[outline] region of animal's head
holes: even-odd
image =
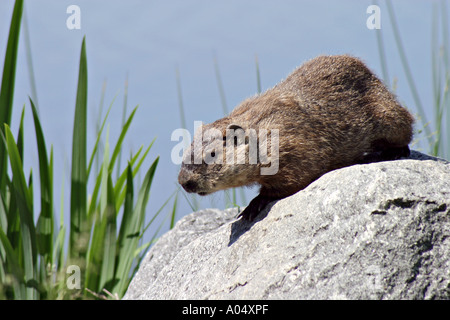
[[[251,184],[255,182],[259,172],[257,137],[252,130],[246,129],[242,126],[237,124],[229,124],[227,117],[211,124],[200,126],[194,136],[194,140],[188,149],[184,151],[182,164],[178,179],[179,182],[187,192],[196,193],[200,195],[206,195],[221,190]]]

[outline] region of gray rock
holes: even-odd
[[[269,205],[253,223],[236,220],[237,209],[220,210],[210,209],[193,213],[183,218],[151,248],[130,285],[124,299],[450,299],[450,164],[444,160],[435,158],[413,151],[409,159],[353,166],[329,172],[297,194]]]

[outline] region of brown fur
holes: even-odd
[[[261,185],[260,194],[251,202],[241,216],[251,221],[268,202],[291,195],[304,188],[325,173],[338,168],[364,162],[395,159],[409,154],[408,145],[412,138],[413,116],[401,106],[383,84],[359,59],[346,55],[339,56],[320,56],[305,63],[294,71],[281,83],[261,94],[245,100],[227,116],[208,125],[202,129],[217,128],[225,135],[225,129],[231,125],[237,125],[245,130],[252,129],[279,129],[279,171],[274,175],[260,175],[261,164],[205,164],[183,164],[179,176],[179,183],[189,192],[194,192],[204,195],[226,188],[257,184]],[[243,143],[235,147],[237,152],[249,152]],[[193,155],[193,151],[189,150],[185,155],[185,160]]]

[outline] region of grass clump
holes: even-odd
[[[24,147],[24,107],[16,139],[11,129],[15,77],[20,29],[23,9],[23,0],[17,0],[14,7],[4,63],[0,95],[0,168],[1,172],[0,187],[0,299],[55,299],[104,297],[105,292],[116,299],[123,296],[150,243],[142,244],[142,236],[149,225],[145,226],[145,214],[151,186],[159,158],[155,159],[145,173],[142,183],[136,188],[136,175],[142,171],[142,165],[150,150],[154,141],[145,149],[141,147],[136,154],[130,156],[126,167],[120,172],[119,159],[123,141],[137,110],[137,106],[124,122],[118,139],[113,145],[109,145],[109,129],[106,130],[103,158],[98,151],[111,105],[98,130],[96,143],[88,159],[87,146],[87,114],[88,74],[85,37],[81,47],[73,132],[70,201],[70,225],[64,225],[63,189],[59,222],[56,226],[54,195],[53,147],[48,150],[37,109],[31,97],[29,102],[33,119],[38,153],[39,171],[39,184],[35,184],[35,176],[32,171],[27,173],[23,165]],[[99,171],[93,175],[91,169],[95,160],[98,164]],[[93,181],[94,189],[88,194],[88,181]],[[35,212],[35,201],[40,201],[40,212]],[[36,187],[40,192],[40,199],[35,199],[34,194]],[[172,213],[172,226],[176,209],[176,201]],[[68,246],[64,245],[67,234],[69,241]],[[153,222],[161,207],[149,224]],[[117,176],[113,179],[114,170]]]

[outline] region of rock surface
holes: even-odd
[[[212,209],[196,212],[184,217],[150,249],[123,299],[450,299],[450,163],[413,151],[409,159],[353,166],[329,172],[295,195],[271,204],[251,223],[234,219],[238,212],[236,208],[223,211]]]

